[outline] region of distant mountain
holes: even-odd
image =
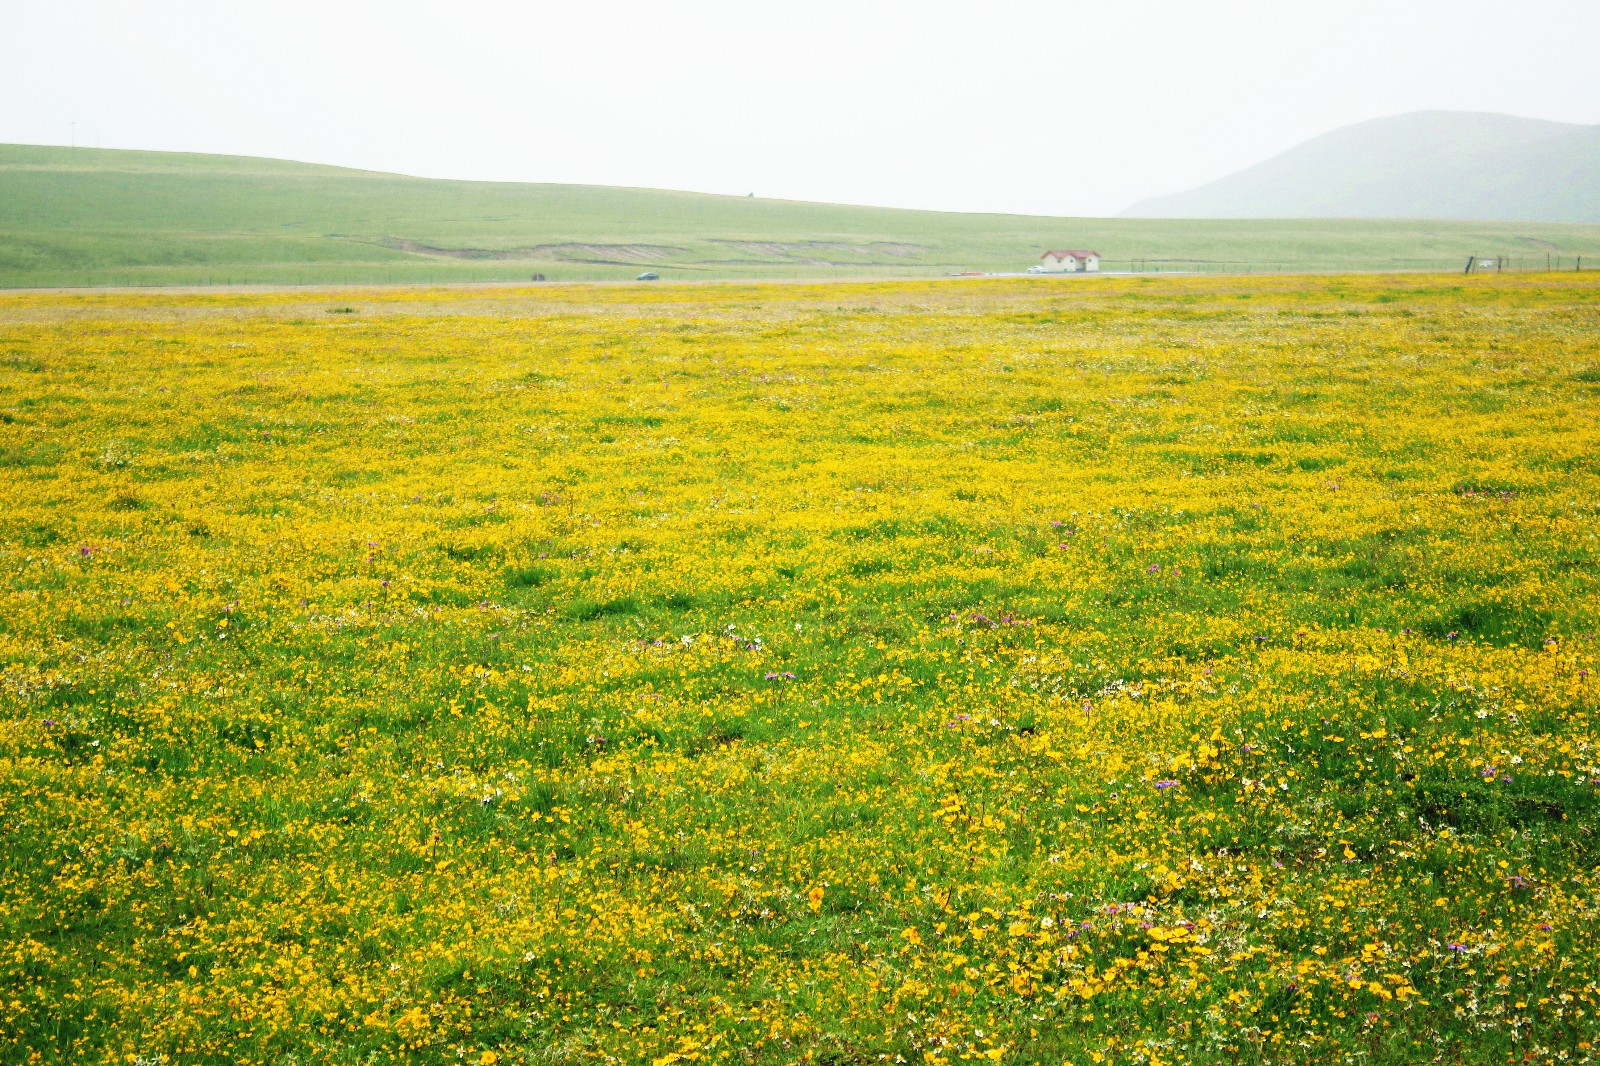
[[[1266,161],[1189,191],[1142,201],[1123,212],[1124,217],[1167,218],[1407,218],[1600,222],[1600,126],[1568,124],[1487,113],[1424,111],[1368,121],[1326,133]]]

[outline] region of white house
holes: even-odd
[[[1041,257],[1041,265],[1046,272],[1093,272],[1099,270],[1101,256],[1095,250],[1048,250]]]

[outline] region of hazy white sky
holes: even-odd
[[[1363,119],[1427,108],[1493,111],[1600,124],[1600,3],[1595,0],[938,0],[762,2],[758,0],[588,0],[430,3],[279,0],[0,0],[0,141],[65,145],[75,121],[77,144],[262,155],[443,177],[633,185],[900,206],[1061,214],[1112,214],[1144,196],[1179,190],[1260,160],[1320,132]]]

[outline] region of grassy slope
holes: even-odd
[[[440,181],[264,159],[0,145],[0,285],[523,279],[535,269],[554,279],[625,278],[648,266],[682,278],[937,274],[959,269],[1021,269],[1046,246],[1096,246],[1118,267],[1133,259],[1163,261],[1166,269],[1202,262],[1309,268],[1449,267],[1469,254],[1545,254],[1547,241],[1563,254],[1600,256],[1600,226],[1483,223],[1290,221],[1250,222],[1078,219],[910,211],[606,187]],[[386,239],[450,249],[510,250],[577,243],[610,247],[536,249],[507,258],[465,259],[384,247]]]
[[[1229,218],[1251,217],[1529,219],[1600,223],[1600,127],[1550,122],[1496,114],[1431,111],[1412,113],[1360,123],[1324,134],[1262,163],[1184,193],[1143,201],[1127,213],[1143,217]]]

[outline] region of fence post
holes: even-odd
[[[1471,275],[1476,256],[1468,255],[1467,262],[1464,270],[1464,274]]]

